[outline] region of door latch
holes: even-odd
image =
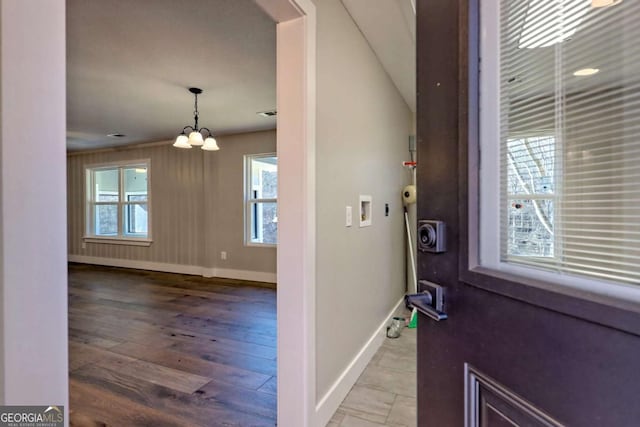
[[[441,286],[426,280],[420,280],[419,283],[420,287],[423,291],[421,293],[406,295],[406,300],[407,306],[411,308],[415,307],[418,311],[432,319],[438,321],[444,320],[448,317],[444,310],[444,288]]]

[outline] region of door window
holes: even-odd
[[[481,53],[481,264],[558,282],[575,283],[574,276],[593,281],[635,285],[640,283],[640,119],[640,28],[640,2],[631,0],[511,0],[489,1],[482,1],[481,23],[483,30]]]

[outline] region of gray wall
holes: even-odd
[[[207,173],[214,176],[206,181],[215,182],[215,187],[211,191],[207,200],[207,212],[214,212],[217,219],[215,238],[209,241],[212,246],[207,249],[214,254],[216,267],[241,270],[276,272],[276,249],[266,247],[248,247],[243,245],[244,219],[243,200],[243,155],[250,154],[276,152],[276,135],[275,131],[248,134],[232,135],[219,138],[221,150],[216,153],[223,155],[217,158],[217,164],[207,168]],[[227,261],[220,260],[220,251],[227,251]]]
[[[244,247],[243,210],[243,154],[275,152],[276,146],[275,130],[217,137],[221,150],[216,152],[204,152],[199,149],[184,150],[173,148],[171,144],[89,153],[72,153],[68,155],[68,242],[70,255],[110,258],[201,267],[275,273],[276,263],[276,248]],[[148,247],[91,243],[86,242],[86,248],[82,248],[84,229],[84,174],[86,165],[147,158],[151,160],[150,179],[151,184],[152,234],[153,243]],[[227,251],[227,261],[220,260],[220,251]]]
[[[412,129],[412,116],[409,109],[363,37],[339,0],[316,1],[318,17],[317,62],[317,225],[317,398],[322,398],[403,295],[405,288],[405,266],[403,216],[401,190],[409,180],[400,163],[408,158],[408,137]],[[365,228],[358,228],[358,199],[360,193],[373,196],[373,225]],[[353,205],[354,226],[345,228],[345,208]],[[390,217],[384,217],[384,203],[390,204]]]

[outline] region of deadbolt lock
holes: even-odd
[[[418,249],[423,252],[440,253],[446,251],[446,226],[443,221],[431,220],[420,220],[418,223]]]

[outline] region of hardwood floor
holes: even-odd
[[[246,282],[75,264],[69,265],[70,426],[276,426],[276,293],[274,288],[250,286]]]

